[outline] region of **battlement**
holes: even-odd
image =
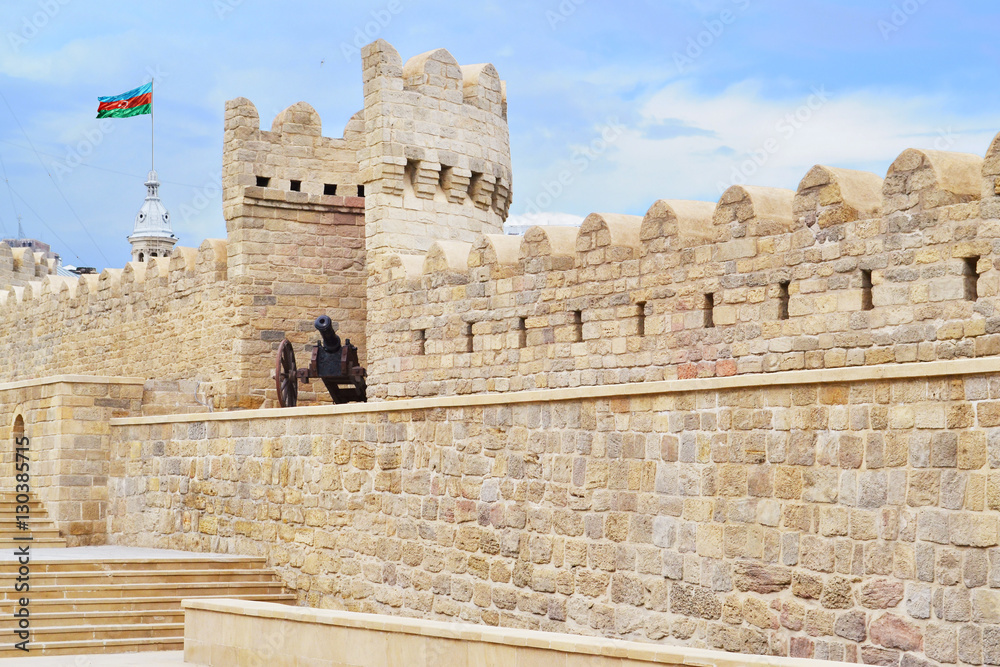
[[[241,215],[239,207],[246,198],[269,201],[278,206],[361,206],[360,202],[344,201],[364,194],[359,188],[357,152],[364,144],[364,125],[363,112],[358,112],[348,123],[341,138],[322,137],[322,124],[318,113],[304,101],[290,106],[276,116],[269,131],[261,130],[259,114],[253,103],[245,98],[237,98],[226,103],[224,151],[223,155],[224,213],[227,220]]]
[[[26,247],[11,248],[7,243],[0,243],[0,286],[22,286],[30,281],[41,279],[46,276],[56,274],[59,260],[53,256],[47,256],[42,252],[36,252]]]
[[[426,251],[433,240],[473,241],[479,233],[500,233],[509,210],[512,182],[506,110],[506,90],[494,66],[487,64],[461,66],[447,50],[438,49],[412,57],[404,64],[398,52],[382,39],[363,48],[366,145],[359,155],[361,178],[370,194],[366,208],[366,235],[368,252],[395,251],[406,253]]]
[[[371,346],[380,356],[368,358],[377,396],[387,397],[499,391],[983,356],[1000,353],[998,194],[1000,190],[1000,143],[994,142],[986,156],[909,149],[896,158],[884,179],[874,174],[818,165],[809,170],[795,191],[753,186],[732,186],[714,203],[659,199],[641,216],[590,214],[579,228],[533,227],[520,238],[485,233],[471,242],[435,241],[423,256],[390,255],[373,266],[369,313]]]
[[[509,210],[512,182],[506,114],[506,90],[495,68],[489,64],[460,66],[450,53],[442,48],[411,57],[405,64],[390,44],[380,39],[363,50],[364,108],[350,119],[341,138],[323,137],[320,117],[310,105],[299,101],[276,116],[270,131],[260,130],[259,112],[245,97],[227,101],[223,163],[224,215],[238,229],[239,219],[257,215],[246,206],[323,211],[335,207],[365,207],[365,234],[367,251],[425,252],[434,239],[471,241],[480,233],[500,232]]]
[[[147,262],[128,262],[123,269],[105,269],[99,274],[89,274],[73,277],[47,275],[41,280],[31,280],[20,286],[10,286],[7,291],[0,291],[0,300],[6,307],[6,312],[17,311],[23,316],[23,308],[34,307],[46,310],[59,301],[61,307],[72,308],[90,305],[102,308],[117,307],[116,299],[141,299],[140,295],[148,290],[159,290],[158,299],[172,299],[170,292],[180,292],[195,285],[226,280],[226,244],[224,240],[210,239],[203,242],[199,249],[177,247],[170,258],[153,258]]]
[[[0,359],[0,376],[5,382],[64,374],[100,375],[110,373],[133,377],[192,380],[203,385],[203,397],[219,396],[219,407],[225,406],[236,362],[232,342],[233,332],[237,327],[232,289],[227,276],[227,243],[223,240],[206,240],[198,249],[177,247],[169,258],[154,258],[147,262],[129,262],[125,267],[72,278],[49,274],[0,289]],[[0,246],[0,263],[4,254],[5,246]],[[30,258],[22,257],[22,269]]]

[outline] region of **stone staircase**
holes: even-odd
[[[7,551],[13,548],[17,545],[30,544],[32,548],[59,548],[66,547],[66,541],[60,537],[58,530],[50,518],[43,504],[39,500],[32,498],[27,504],[29,509],[28,530],[20,530],[17,525],[17,504],[15,491],[5,489],[0,491],[0,550]],[[25,537],[31,535],[31,542],[13,539],[17,537]]]
[[[183,649],[183,622],[182,599],[220,597],[294,604],[297,596],[286,591],[273,572],[265,567],[265,559],[252,557],[183,555],[166,558],[140,558],[68,559],[78,549],[66,549],[56,558],[42,551],[31,558],[30,569],[31,656],[94,653],[115,653]],[[27,655],[13,647],[13,615],[17,598],[25,594],[14,592],[18,564],[8,557],[0,563],[0,632],[7,637],[0,645],[0,658]]]

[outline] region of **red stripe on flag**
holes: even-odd
[[[117,101],[100,103],[98,112],[109,110],[114,110],[130,108],[151,104],[152,93],[147,93],[135,97]]]

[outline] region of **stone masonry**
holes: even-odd
[[[644,216],[592,213],[578,228],[534,227],[519,237],[501,235],[512,189],[505,87],[492,65],[461,65],[444,49],[403,59],[381,39],[363,49],[364,104],[338,137],[324,137],[317,112],[303,101],[286,108],[265,131],[253,103],[241,97],[226,103],[222,188],[228,238],[96,275],[63,279],[31,252],[0,248],[0,435],[28,434],[38,445],[37,493],[71,544],[119,544],[263,555],[310,606],[639,640],[736,652],[900,666],[1000,664],[1000,135],[982,156],[908,149],[881,176],[827,166],[810,168],[795,190],[734,185],[716,202],[656,200]],[[286,335],[305,362],[318,314],[327,313],[359,348],[369,371],[369,403],[337,406],[303,386],[304,407],[274,411],[274,351]],[[10,450],[0,460],[10,475]]]
[[[1000,230],[1000,137],[982,158],[975,155],[907,150],[892,164],[885,179],[869,173],[819,166],[810,169],[795,191],[734,185],[716,203],[663,200],[654,203],[644,217],[594,213],[576,228],[535,227],[520,237],[486,234],[469,243],[437,241],[423,257],[386,254],[372,267],[368,300],[369,362],[375,396],[387,398],[577,386],[990,356],[1000,352],[997,253]]]
[[[810,657],[885,665],[1000,664],[1000,363],[994,358],[899,365],[891,374],[879,366],[774,373],[763,383],[755,375],[492,395],[441,397],[338,407],[111,420],[110,534],[118,544],[264,555],[309,606],[670,643],[748,653]]]

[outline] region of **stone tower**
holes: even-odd
[[[135,219],[133,234],[127,238],[132,246],[132,261],[143,262],[152,257],[169,257],[178,238],[173,234],[169,219],[169,214],[163,205],[158,194],[159,182],[155,170],[150,170],[145,185],[147,189],[146,198]]]

